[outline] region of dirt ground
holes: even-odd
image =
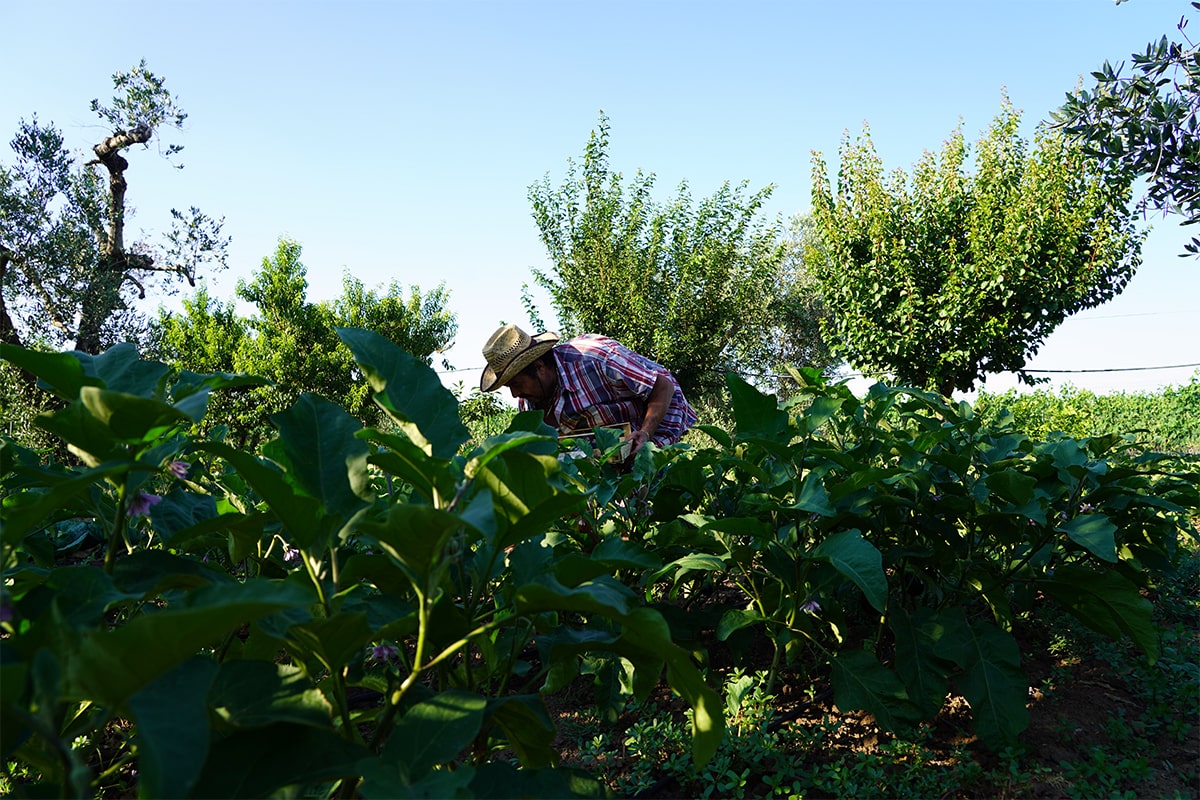
[[[947,786],[942,798],[1063,798],[1073,796],[1071,782],[1064,777],[1064,766],[1088,761],[1097,746],[1121,749],[1111,734],[1110,723],[1117,716],[1130,721],[1135,735],[1147,709],[1127,675],[1114,674],[1106,661],[1085,662],[1051,657],[1041,641],[1023,640],[1023,666],[1033,688],[1030,693],[1029,724],[1020,740],[1028,752],[1021,762],[1020,774],[1004,781],[1005,762],[975,739],[971,731],[970,709],[964,698],[951,696],[931,726],[930,766],[966,755],[982,768],[983,779],[976,785]],[[877,751],[891,736],[881,732],[870,717],[861,713],[843,714],[831,704],[831,691],[819,692],[814,702],[792,687],[785,686],[777,693],[778,713],[783,726],[816,726],[829,716],[841,722],[837,733],[822,752],[807,754],[814,763],[831,763],[848,753]],[[1200,798],[1200,725],[1193,724],[1182,742],[1165,733],[1149,739],[1148,757],[1148,776],[1136,783],[1136,798]],[[554,698],[548,698],[551,714],[572,712],[591,703],[590,686],[581,681]],[[670,800],[688,797],[674,781],[665,779],[636,797]],[[572,765],[578,755],[561,727],[557,745],[566,765]],[[680,714],[682,702],[662,688],[654,701]],[[881,784],[875,797],[888,798],[888,787]],[[1194,724],[1199,710],[1175,709],[1191,716]],[[620,752],[611,754],[616,769],[620,769]],[[632,722],[623,718],[616,729]],[[766,784],[759,784],[763,794],[767,792]]]

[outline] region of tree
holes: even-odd
[[[136,145],[147,145],[161,128],[181,129],[186,117],[160,78],[148,70],[144,60],[136,68],[112,76],[116,92],[109,107],[92,100],[91,107],[111,131],[91,148],[94,157],[77,167],[58,128],[23,119],[11,144],[16,158],[11,166],[0,165],[0,341],[58,348],[69,343],[82,352],[96,353],[118,341],[141,338],[149,321],[134,308],[156,284],[167,290],[183,279],[193,286],[199,266],[208,263],[224,267],[227,241],[221,234],[222,221],[210,218],[192,206],[186,213],[172,209],[173,227],[162,243],[126,242],[128,161],[123,153]],[[174,143],[160,150],[167,159],[177,155],[183,147]]]
[[[797,215],[790,220],[773,293],[768,310],[768,322],[759,341],[758,350],[746,353],[746,363],[756,365],[760,374],[770,378],[756,381],[760,386],[771,390],[781,397],[789,396],[797,384],[784,369],[788,366],[805,366],[818,369],[827,377],[833,377],[841,361],[833,355],[823,331],[827,324],[828,312],[820,293],[819,285],[805,259],[808,248],[818,246],[813,243],[813,220],[811,215]]]
[[[978,143],[975,174],[965,173],[967,151],[960,125],[937,156],[926,152],[915,167],[911,181],[899,169],[886,177],[866,127],[857,142],[843,138],[836,194],[831,189],[821,153],[813,154],[813,214],[819,246],[809,247],[807,262],[820,284],[830,315],[827,330],[835,350],[861,371],[890,374],[906,384],[950,394],[956,389],[969,390],[984,374],[1014,370],[1027,382],[1023,367],[1048,334],[1072,313],[1106,302],[1122,290],[1140,263],[1141,233],[1135,232],[1128,179],[1098,171],[1095,161],[1045,126],[1037,128],[1032,150],[1018,132],[1020,117],[1005,98],[1002,110]]]
[[[445,309],[449,297],[442,285],[424,294],[415,285],[406,297],[401,286],[393,282],[382,295],[346,274],[341,295],[330,302],[309,303],[306,299],[307,283],[299,242],[281,238],[273,257],[266,258],[251,280],[237,283],[237,298],[255,305],[257,313],[247,318],[237,315],[234,300],[224,303],[211,297],[204,286],[183,300],[183,312],[173,313],[161,308],[155,326],[156,356],[176,367],[201,373],[220,372],[252,374],[269,379],[273,384],[215,396],[211,418],[230,424],[243,445],[260,441],[270,434],[269,415],[290,405],[301,392],[313,392],[341,405],[354,415],[373,424],[382,421],[349,351],[336,335],[336,327],[365,328],[383,336],[416,357],[431,363],[433,354],[448,349],[458,327],[453,314]]]
[[[761,222],[759,212],[774,188],[769,186],[747,196],[745,182],[735,187],[727,182],[710,197],[694,204],[687,183],[681,183],[675,200],[662,206],[651,199],[655,176],[638,171],[625,192],[621,174],[610,171],[608,156],[608,121],[604,114],[588,139],[581,168],[569,159],[566,179],[558,189],[552,188],[549,176],[528,188],[535,221],[552,263],[551,272],[533,271],[535,282],[548,291],[563,334],[597,333],[609,336],[671,369],[690,399],[720,393],[723,373],[738,364],[739,354],[756,348],[767,321],[767,311],[782,254],[778,225]],[[535,325],[542,326],[527,293],[525,298]]]
[[[1099,159],[1102,168],[1126,179],[1146,177],[1146,193],[1138,207],[1183,215],[1185,225],[1200,222],[1200,139],[1197,134],[1200,105],[1200,50],[1184,33],[1188,19],[1182,16],[1177,26],[1183,41],[1169,41],[1167,36],[1147,44],[1144,54],[1132,53],[1130,74],[1123,75],[1124,61],[1114,68],[1107,60],[1100,70],[1093,72],[1094,87],[1068,93],[1065,104],[1052,115],[1056,126],[1082,145],[1085,152]],[[1200,238],[1194,237],[1185,247],[1186,252],[1200,257]],[[1191,2],[1193,9],[1200,9],[1200,2]]]

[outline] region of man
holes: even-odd
[[[540,409],[547,423],[564,435],[589,432],[592,428],[629,423],[632,431],[623,439],[631,443],[631,454],[650,440],[660,446],[676,442],[698,419],[674,377],[662,366],[609,338],[588,333],[563,342],[554,332],[532,336],[511,323],[498,329],[487,341],[482,349],[487,363],[479,388],[487,393],[508,385],[521,410]]]

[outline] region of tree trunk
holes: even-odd
[[[20,336],[11,318],[8,314],[3,292],[3,288],[8,269],[12,260],[7,250],[0,250],[0,342],[11,345],[21,346]]]
[[[152,130],[140,127],[114,134],[93,147],[96,158],[89,165],[101,164],[108,170],[110,198],[108,229],[100,232],[100,239],[97,243],[101,256],[98,272],[90,280],[84,296],[75,347],[80,351],[93,354],[99,353],[103,345],[101,336],[104,325],[121,306],[120,291],[125,280],[128,261],[123,238],[126,185],[124,174],[129,165],[120,152],[131,145],[148,142],[152,135]]]

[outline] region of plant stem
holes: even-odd
[[[118,488],[118,502],[112,531],[110,535],[104,561],[103,569],[106,574],[111,574],[114,567],[118,543],[123,537],[123,528],[127,523],[126,517],[127,493],[127,475],[121,482]]]

